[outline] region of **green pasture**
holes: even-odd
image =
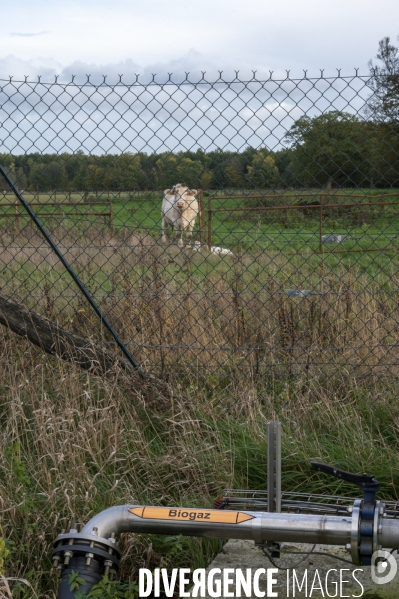
[[[322,261],[332,267],[342,263],[351,268],[354,264],[374,275],[396,261],[396,253],[399,248],[399,205],[335,207],[322,206],[322,230],[320,230],[320,210],[318,206],[301,209],[282,209],[277,206],[288,206],[320,201],[321,195],[324,203],[399,202],[399,195],[392,190],[360,189],[346,189],[323,194],[321,190],[299,191],[288,191],[278,194],[263,193],[261,200],[250,197],[238,198],[232,194],[228,197],[221,197],[222,192],[204,195],[205,215],[205,225],[201,237],[198,218],[193,240],[209,239],[208,208],[212,208],[211,244],[232,250],[236,255],[264,253],[268,255],[284,254],[292,265],[297,267],[302,255],[314,266]],[[108,202],[108,192],[71,193],[67,192],[39,193],[28,192],[23,195],[33,206],[39,216],[51,231],[60,223],[67,229],[72,229],[83,234],[91,229],[111,233],[124,229],[139,236],[150,235],[156,242],[160,242],[162,192],[111,192]],[[8,194],[0,200],[0,226],[15,232],[30,222],[21,205],[16,208],[14,195]],[[320,244],[320,235],[344,235],[348,237],[343,243]],[[260,206],[272,208],[269,210],[244,210]],[[69,204],[60,206],[49,205],[65,201]],[[247,195],[242,190],[239,195]]]

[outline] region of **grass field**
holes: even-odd
[[[319,249],[320,225],[320,212],[317,206],[303,210],[235,211],[239,208],[285,206],[324,201],[322,234],[334,233],[348,235],[350,239],[338,249],[346,250],[383,249],[396,246],[399,227],[399,195],[392,190],[349,189],[321,194],[319,189],[306,192],[296,192],[290,191],[271,196],[270,192],[264,191],[261,199],[253,200],[247,191],[236,191],[229,197],[221,198],[221,191],[205,194],[205,209],[212,208],[212,240],[217,245],[248,250],[255,247],[262,250],[275,249],[279,251],[303,251],[311,253]],[[112,213],[112,224],[117,229],[125,227],[132,231],[140,229],[159,239],[161,223],[160,207],[162,196],[160,192],[118,192],[92,194],[61,192],[36,194],[25,191],[24,196],[34,207],[45,222],[58,223],[62,220],[72,226],[84,228],[90,225],[97,227],[110,222],[108,217],[96,216],[92,213]],[[15,206],[15,197],[7,193],[0,202],[0,215],[8,216],[7,225],[16,227],[16,209],[18,213],[18,225],[28,222],[23,209]],[[390,202],[389,206],[357,206],[328,208],[328,204],[358,204],[365,202],[371,204],[383,201]],[[61,208],[54,205],[66,202]],[[206,235],[208,235],[208,223],[206,223]],[[234,196],[245,195],[246,199]],[[327,253],[332,249],[325,247]],[[199,233],[197,220],[197,238]]]
[[[91,204],[77,204],[82,214],[47,221],[54,238],[145,369],[163,376],[172,385],[173,394],[147,396],[122,376],[112,382],[85,374],[76,367],[48,356],[4,328],[0,327],[0,473],[1,527],[6,540],[5,575],[28,580],[39,598],[55,599],[56,579],[49,575],[52,540],[72,522],[85,522],[94,514],[111,505],[134,502],[161,505],[209,506],[224,487],[266,488],[266,421],[279,418],[283,427],[283,489],[353,494],[353,488],[309,472],[308,461],[313,458],[355,471],[374,473],[384,486],[380,497],[397,498],[399,483],[399,409],[397,401],[399,306],[398,302],[399,260],[397,251],[330,253],[350,245],[325,246],[324,254],[317,254],[318,218],[307,213],[288,225],[256,217],[243,220],[242,213],[214,215],[214,243],[232,249],[233,255],[221,256],[159,243],[160,197],[113,200],[114,234],[105,220],[83,214]],[[111,342],[49,249],[22,217],[18,234],[13,220],[0,220],[0,292],[21,300],[26,306],[88,337]],[[125,583],[135,582],[139,566],[204,566],[219,546],[216,541],[129,535],[124,538],[121,576]],[[396,207],[388,216],[365,223],[356,214],[336,214],[324,231],[363,236],[357,243],[369,243],[363,232],[374,235],[383,229],[391,245],[397,233]],[[35,596],[24,582],[13,581],[8,596],[25,599]],[[286,289],[309,289],[314,294],[304,297],[287,297]],[[115,597],[128,587],[115,585],[102,598]]]
[[[74,216],[57,219],[45,219],[55,238],[111,320],[124,331],[126,340],[142,362],[158,372],[188,373],[229,373],[238,367],[265,376],[300,373],[302,369],[346,368],[361,374],[397,374],[398,330],[397,288],[398,268],[397,237],[399,222],[396,205],[350,210],[333,207],[323,223],[322,235],[331,233],[347,235],[349,239],[339,244],[323,244],[320,254],[319,207],[288,211],[252,212],[215,212],[212,229],[213,243],[232,250],[233,255],[213,256],[206,251],[178,250],[173,240],[166,246],[160,244],[160,201],[156,193],[141,197],[113,198],[113,233],[105,220],[86,213],[103,207],[81,201],[72,195]],[[45,313],[78,330],[93,317],[71,284],[68,275],[22,216],[21,231],[16,236],[12,220],[3,229],[1,259],[5,266],[2,275],[4,292],[23,297],[27,305]],[[216,199],[212,200],[212,208],[242,205],[254,200]],[[312,293],[305,298],[287,298],[286,289],[305,289]],[[291,192],[283,196],[287,204],[305,201]],[[359,201],[364,199],[359,191],[347,190],[348,199]],[[375,190],[367,190],[367,201],[380,198]],[[55,207],[48,206],[38,209],[38,215],[49,214]],[[282,203],[281,198],[265,198],[262,203]],[[91,325],[98,336],[103,335],[94,320]],[[54,198],[40,195],[42,203]]]

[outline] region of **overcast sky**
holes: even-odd
[[[0,0],[1,15],[0,60],[0,80],[14,76],[13,82],[0,84],[0,151],[21,152],[83,151],[93,153],[132,151],[158,152],[167,150],[220,148],[241,150],[249,145],[277,149],[288,144],[285,135],[295,121],[303,115],[314,116],[330,110],[342,110],[362,117],[370,89],[367,85],[368,61],[375,57],[380,39],[388,35],[396,45],[399,31],[399,0],[239,0],[65,0],[61,1],[39,0]],[[356,67],[365,78],[311,81],[270,81],[268,72],[273,71],[273,79],[285,78],[288,69],[291,78],[302,77],[305,68],[309,77],[319,77],[322,68],[326,77],[335,77],[338,67],[344,77],[353,75]],[[252,71],[256,70],[258,82],[226,84],[218,82],[218,70],[223,70],[223,80],[231,81],[239,69],[241,82],[252,78]],[[126,86],[97,88],[83,85],[88,75],[96,86],[107,75],[107,83],[116,83],[121,75]],[[190,71],[190,82],[201,80],[201,71],[206,71],[206,79],[213,85],[179,85]],[[38,75],[44,84],[54,82],[54,75],[59,77],[57,85],[36,85]],[[152,78],[156,73],[158,85],[145,86]],[[172,84],[163,85],[172,72]],[[26,75],[29,83],[16,84]],[[141,85],[128,86],[136,81],[137,73]]]
[[[78,73],[128,74],[150,72],[162,73],[224,69],[226,74],[240,68],[243,74],[257,68],[262,74],[272,70],[278,75],[290,68],[292,77],[301,75],[303,69],[309,69],[308,75],[317,76],[323,67],[326,74],[334,74],[337,67],[348,75],[357,66],[363,74],[368,72],[367,61],[376,55],[379,39],[389,35],[395,43],[399,30],[399,0],[279,0],[137,0],[65,0],[61,2],[52,0],[0,0],[1,16],[0,59],[0,77],[44,74],[48,76],[59,74],[65,76]]]

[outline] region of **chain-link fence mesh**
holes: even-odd
[[[143,369],[158,375],[222,377],[238,372],[245,376],[280,377],[311,373],[375,376],[399,374],[399,260],[399,95],[391,91],[395,82],[356,73],[350,77],[257,80],[208,80],[156,81],[123,83],[83,82],[0,81],[0,161]],[[5,181],[0,182],[0,293],[73,332],[112,347],[115,341],[103,330],[101,323]]]

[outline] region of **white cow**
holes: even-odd
[[[168,226],[171,226],[177,233],[179,247],[183,247],[183,232],[186,231],[187,239],[191,239],[194,226],[198,211],[198,202],[195,197],[197,190],[188,188],[187,186],[181,184],[177,184],[171,189],[164,190],[164,196],[162,204],[162,242],[166,244],[167,240],[166,233]]]

